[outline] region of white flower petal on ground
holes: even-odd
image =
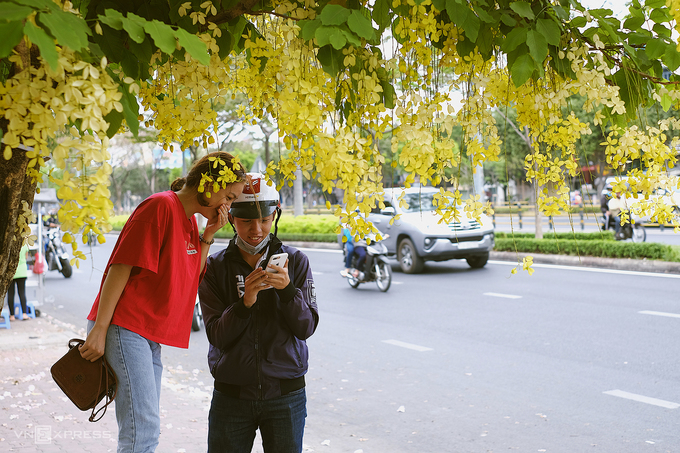
[[[400,406],[397,410],[397,412],[405,412],[405,406]]]

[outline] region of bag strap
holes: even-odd
[[[112,389],[109,381],[109,377],[112,373],[110,366],[104,356],[101,357],[102,362],[102,366],[99,373],[104,372],[105,374],[105,384],[106,386],[105,405],[96,410],[96,406],[92,408],[92,412],[89,418],[89,422],[97,422],[105,415],[107,408],[113,401],[117,392],[117,386],[114,385]],[[101,390],[101,374],[100,374],[98,394]],[[102,415],[99,415],[100,411]]]

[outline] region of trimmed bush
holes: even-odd
[[[527,238],[520,238],[514,239],[497,237],[495,243],[495,251],[515,251],[527,253],[557,254],[617,258],[667,260],[675,257],[675,251],[668,245],[656,243],[639,243],[596,240],[552,240],[548,239],[538,240]]]
[[[614,233],[611,231],[599,231],[588,233],[576,232],[570,232],[560,233],[548,232],[544,234],[544,240],[556,239],[559,240],[595,240],[614,241]],[[512,239],[513,237],[517,239],[533,239],[536,235],[532,233],[517,233],[495,232],[495,238],[507,238]]]

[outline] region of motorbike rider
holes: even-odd
[[[616,238],[619,239],[620,227],[620,218],[619,214],[621,210],[620,203],[616,201],[613,204],[616,209],[613,212],[610,208],[610,204],[613,199],[620,200],[620,194],[613,195],[613,187],[611,184],[607,184],[603,190],[602,195],[600,200],[601,208],[605,221],[605,230],[609,228],[610,223],[614,223]]]
[[[231,205],[229,220],[236,233],[227,248],[210,256],[207,262],[205,275],[199,287],[199,294],[206,332],[210,343],[208,355],[209,368],[215,380],[209,416],[208,452],[240,452],[251,451],[256,432],[259,428],[265,452],[301,453],[306,411],[305,375],[308,368],[308,350],[306,341],[315,331],[319,319],[312,271],[307,256],[299,250],[282,244],[276,236],[278,221],[281,214],[278,192],[258,173],[249,173],[249,181],[243,192]],[[289,254],[286,264],[271,267],[275,273],[263,269],[271,256],[283,252]]]
[[[617,239],[621,239],[621,231],[620,212],[626,207],[624,202],[621,198],[620,192],[616,192],[611,198],[608,203],[608,214],[612,219],[615,229],[615,235]]]

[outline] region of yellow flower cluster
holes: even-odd
[[[106,58],[97,66],[78,60],[77,55],[65,48],[59,48],[59,70],[53,72],[44,62],[38,67],[25,68],[0,86],[0,114],[10,121],[2,140],[5,145],[4,159],[10,159],[13,152],[26,152],[30,158],[28,175],[39,182],[43,180],[39,168],[45,166],[45,158],[51,154],[57,167],[64,170],[61,178],[51,176],[50,180],[59,187],[57,194],[63,202],[58,214],[63,230],[74,234],[92,231],[103,241],[103,232],[111,231],[108,220],[111,204],[108,188],[111,167],[107,162],[110,158],[106,133],[109,126],[104,117],[113,110],[122,111],[121,96],[117,85],[106,72]],[[77,244],[72,240],[76,266],[84,254],[77,250]],[[21,68],[21,58],[15,54],[10,60]],[[56,146],[49,141],[58,136]],[[72,236],[66,235],[66,241]]]

